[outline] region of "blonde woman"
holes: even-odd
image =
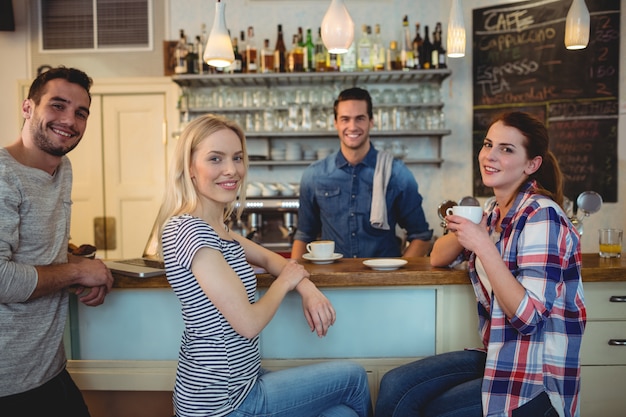
[[[332,362],[268,373],[262,369],[259,347],[259,333],[270,321],[287,293],[295,288],[302,296],[306,320],[311,329],[323,338],[335,320],[335,311],[330,303],[308,278],[309,274],[299,263],[286,259],[229,230],[225,222],[239,203],[239,211],[244,207],[248,163],[244,133],[237,124],[225,118],[208,114],[192,121],[182,133],[173,156],[164,202],[159,217],[167,278],[181,303],[185,328],[182,338],[174,395],[174,406],[178,417],[205,416],[237,416],[270,415],[278,417],[315,416],[368,416],[372,413],[366,373],[360,365],[349,362]],[[256,276],[250,264],[261,266],[276,278],[263,296],[256,300]]]

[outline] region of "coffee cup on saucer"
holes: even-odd
[[[335,245],[335,241],[325,240],[318,241],[314,241],[307,244],[306,248],[309,253],[311,257],[324,259],[332,257],[334,253]]]
[[[482,207],[476,206],[454,206],[447,209],[446,212],[447,215],[455,215],[463,217],[468,219],[473,222],[477,224],[481,222],[483,214],[483,210]]]

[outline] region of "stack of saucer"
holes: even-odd
[[[296,142],[288,142],[286,145],[285,155],[285,159],[289,161],[294,161],[303,159],[302,158],[302,149],[300,144]]]
[[[317,159],[323,159],[330,155],[333,151],[332,149],[328,148],[321,148],[317,150]]]
[[[285,160],[286,156],[286,149],[281,147],[272,147],[270,151],[270,155],[272,160],[277,161],[281,160]]]

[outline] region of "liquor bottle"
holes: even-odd
[[[206,24],[202,23],[201,28],[200,40],[201,48],[198,52],[199,54],[199,59],[202,70],[199,72],[200,74],[209,72],[210,66],[205,62],[203,57],[208,38],[206,28]]]
[[[372,64],[375,71],[381,71],[385,69],[386,52],[380,33],[380,25],[376,23],[374,37],[372,43],[372,54],[373,60]]]
[[[274,62],[274,51],[270,48],[269,43],[269,39],[264,39],[264,45],[261,51],[261,73],[267,73],[274,72],[275,67]]]
[[[422,45],[422,48],[419,55],[423,58],[421,64],[423,69],[431,69],[431,63],[433,46],[430,40],[429,33],[429,27],[427,24],[425,27],[425,32],[424,41]]]
[[[442,26],[440,22],[437,22],[435,32],[435,39],[434,47],[433,51],[437,49],[437,61],[431,59],[431,67],[435,61],[437,63],[437,69],[443,69],[447,68],[446,55],[446,51],[443,46],[442,31]],[[435,56],[434,51],[433,53],[433,57]]]
[[[439,54],[441,51],[441,23],[437,23],[433,32],[433,49],[430,55],[430,69],[439,69]]]
[[[241,73],[243,70],[243,58],[239,51],[239,47],[237,37],[233,37],[233,44],[234,60],[232,64],[230,66],[230,72],[235,73]]]
[[[328,52],[325,46],[321,37],[321,28],[318,28],[318,34],[315,41],[315,71],[322,72],[327,70],[327,56]]]
[[[403,19],[402,28],[402,32],[400,48],[400,57],[402,64],[402,69],[406,71],[414,69],[414,56],[412,48],[412,44],[410,36],[410,32],[408,20],[408,16],[406,14]]]
[[[275,72],[286,72],[286,49],[283,37],[282,25],[279,23],[277,31],[278,31],[276,43],[274,51],[274,64]]]
[[[341,62],[339,68],[340,71],[345,72],[352,72],[356,71],[357,67],[357,60],[356,43],[357,42],[353,41],[348,49],[346,53],[341,56]]]
[[[294,34],[292,38],[292,43],[288,53],[288,72],[304,72],[304,52],[300,42],[299,41],[299,34]]]
[[[420,33],[420,23],[416,23],[416,35],[412,42],[412,46],[414,57],[414,69],[420,69],[422,66],[420,54],[421,48],[422,50],[423,40]]]
[[[296,36],[296,41],[297,47],[294,49],[296,53],[295,58],[298,59],[302,56],[302,60],[301,71],[299,63],[296,63],[296,67],[295,72],[305,72],[308,66],[308,56],[305,45],[305,40],[303,31],[303,27],[299,27]]]
[[[180,29],[180,34],[178,42],[176,46],[175,52],[176,64],[174,70],[175,74],[182,74],[187,73],[187,56],[188,52],[187,45],[187,38],[185,34],[183,29]]]
[[[387,51],[386,64],[386,70],[403,70],[403,65],[400,54],[400,51],[398,50],[397,41],[394,40],[390,41],[390,46]]]
[[[238,46],[238,51],[240,52],[241,56],[241,71],[239,72],[245,73],[247,70],[246,53],[245,55],[246,46],[245,31],[241,30],[243,31],[240,31],[240,40]]]
[[[304,43],[304,52],[306,56],[307,65],[305,67],[305,71],[311,72],[315,71],[316,64],[315,59],[315,45],[312,38],[312,32],[310,28],[307,28],[306,40]]]
[[[245,50],[246,52],[246,73],[256,73],[258,68],[257,55],[257,49],[256,42],[254,36],[254,31],[252,26],[249,26],[247,30],[248,37]]]
[[[371,31],[371,27],[364,24],[362,26],[362,33],[360,39],[358,40],[357,53],[357,69],[360,71],[373,71],[372,56],[372,43],[370,37]]]
[[[341,60],[340,56],[342,55],[331,53],[326,54],[327,59],[326,66],[326,71],[331,72],[337,72],[341,70]]]
[[[198,63],[199,59],[198,52],[198,44],[197,39],[195,43],[188,43],[187,48],[188,52],[186,57],[187,65],[187,74],[198,74]]]

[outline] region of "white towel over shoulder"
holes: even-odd
[[[372,200],[371,205],[370,222],[372,227],[384,230],[390,229],[387,219],[386,194],[388,183],[391,176],[393,161],[393,155],[385,151],[379,151],[377,155],[377,160],[373,180]]]

